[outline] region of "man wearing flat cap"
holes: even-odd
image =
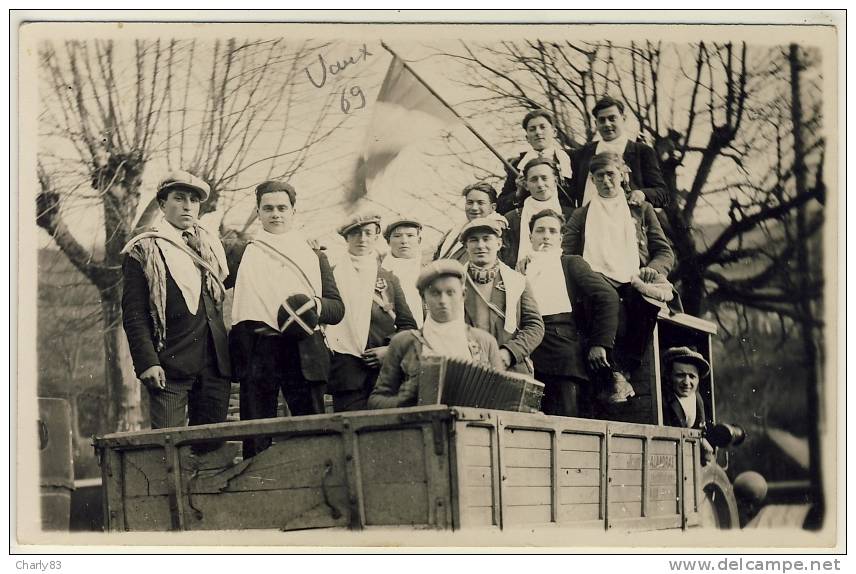
[[[703,400],[699,392],[699,386],[700,380],[707,376],[710,370],[709,364],[701,354],[687,347],[672,347],[663,354],[664,372],[666,377],[665,386],[664,425],[687,428],[702,428],[706,423],[706,413]]]
[[[123,250],[123,324],[128,340],[136,374],[149,393],[152,428],[178,427],[226,421],[231,371],[222,307],[229,272],[224,249],[218,237],[198,224],[200,206],[209,196],[209,185],[189,172],[174,172],[159,182],[156,195],[162,215],[154,224],[131,239]]]
[[[380,267],[375,246],[380,234],[381,217],[373,213],[357,213],[346,221],[338,230],[347,243],[347,252],[331,261],[335,278],[345,305],[344,319],[338,324],[330,326],[326,331],[329,344],[333,353],[327,390],[333,397],[333,405],[336,412],[367,409],[366,404],[386,355],[390,339],[396,332],[417,328],[398,279],[389,271]]]
[[[495,219],[479,218],[469,222],[461,232],[461,242],[466,246],[469,260],[466,266],[467,290],[465,304],[465,319],[468,324],[486,331],[495,337],[499,345],[501,358],[506,369],[531,376],[534,372],[529,357],[542,341],[544,334],[544,324],[526,277],[509,267],[497,258],[502,244],[503,225]]]
[[[423,303],[418,290],[416,284],[422,265],[421,237],[422,225],[414,219],[401,217],[396,219],[387,225],[384,231],[384,236],[389,246],[390,251],[384,259],[382,264],[382,268],[392,272],[399,281],[409,307],[418,327],[422,326],[424,319]]]
[[[240,406],[241,421],[276,417],[278,396],[281,391],[292,416],[324,413],[323,386],[329,375],[330,358],[321,327],[341,322],[345,309],[331,268],[325,253],[311,248],[306,237],[295,225],[296,191],[289,183],[266,180],[255,189],[258,217],[263,227],[247,246],[238,270],[232,309],[233,328],[230,337],[235,374],[241,385]],[[244,441],[243,455],[245,459],[267,448],[271,441],[268,436]]]
[[[489,333],[466,324],[464,318],[464,304],[466,288],[465,269],[459,262],[452,260],[440,260],[429,263],[421,272],[416,283],[428,309],[428,314],[422,329],[402,332],[395,335],[390,342],[389,349],[375,387],[368,400],[369,408],[396,408],[416,405],[418,397],[418,383],[422,357],[439,356],[464,359],[500,370],[504,369],[496,341]]]

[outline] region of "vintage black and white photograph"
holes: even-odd
[[[18,273],[18,372],[14,413],[18,544],[221,544],[287,547],[388,546],[543,546],[700,547],[835,548],[842,536],[844,400],[839,345],[840,250],[839,15],[818,12],[805,24],[731,24],[624,24],[615,12],[594,20],[568,13],[504,23],[423,16],[434,23],[297,23],[286,13],[257,22],[143,22],[116,15],[104,22],[22,22],[18,30]]]

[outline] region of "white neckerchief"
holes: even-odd
[[[623,156],[629,141],[628,137],[622,135],[610,141],[599,140],[595,142],[596,146],[593,155],[605,152],[611,152],[616,154],[623,159]],[[586,183],[582,206],[587,205],[597,193],[597,189],[590,172],[586,175]]]
[[[562,253],[561,246],[547,251],[532,251],[526,270],[526,276],[532,289],[539,311],[542,316],[571,312],[572,306],[567,289],[567,285],[562,267],[561,257]]]
[[[531,196],[531,195],[525,199],[521,210],[517,260],[520,261],[528,254],[532,252],[529,223],[533,215],[545,209],[551,209],[557,213],[561,214],[562,212],[557,193],[554,193],[551,198],[544,200],[538,200]]]
[[[198,309],[202,286],[202,277],[201,272],[191,257],[180,248],[167,241],[160,239],[156,239],[156,243],[163,255],[166,266],[180,290],[190,313],[195,315]],[[228,270],[225,253],[219,240],[197,223],[195,227],[199,234],[206,234],[205,238],[199,237],[200,244],[210,244],[220,268],[221,281],[229,274],[223,270]],[[156,223],[153,228],[161,234],[171,238],[179,244],[185,244],[182,231],[171,224],[162,216]],[[195,229],[191,228],[187,230],[192,233]]]
[[[559,174],[561,178],[571,178],[572,172],[570,157],[564,150],[554,147],[551,148],[546,148],[540,152],[533,149],[527,151],[517,165],[517,170],[521,173],[528,162],[535,158],[544,157],[555,160],[559,170]]]
[[[310,297],[321,296],[321,282],[320,263],[317,255],[309,246],[305,237],[301,232],[295,230],[280,234],[274,234],[261,230],[256,237],[289,257],[303,272],[309,280],[309,285],[289,263],[260,243],[250,243],[247,247],[241,261],[234,290],[232,313],[232,325],[247,320],[263,322],[277,330],[277,315],[279,308],[288,296],[302,292]]]
[[[348,254],[338,258],[333,269],[335,279],[345,306],[345,314],[343,319],[338,325],[331,325],[326,328],[326,333],[330,347],[334,351],[359,357],[365,350],[370,327],[374,291],[377,281],[378,263],[376,255],[374,251],[367,255],[358,257]]]
[[[619,192],[615,198],[604,198],[596,194],[589,205],[584,232],[584,245],[583,256],[593,270],[621,283],[626,283],[639,272],[639,251],[636,239],[636,228],[624,194]]]
[[[443,323],[438,323],[429,315],[425,320],[422,333],[430,348],[424,346],[423,354],[427,356],[442,356],[472,360],[472,355],[469,346],[469,341],[467,337],[467,327],[462,314],[459,318]]]
[[[684,412],[687,423],[687,428],[691,428],[695,425],[697,410],[697,400],[695,394],[692,394],[687,397],[676,397]]]
[[[503,328],[506,332],[512,334],[516,332],[518,328],[518,304],[526,287],[526,277],[522,274],[512,269],[500,260],[497,272],[503,284],[506,296],[505,309],[502,310],[505,316]],[[468,281],[471,283],[470,288],[476,290],[478,287],[468,275]],[[470,263],[465,264],[465,270],[469,269]],[[475,297],[480,297],[476,293]]]
[[[417,289],[416,284],[421,268],[421,253],[417,253],[416,257],[411,259],[400,258],[394,257],[391,253],[383,259],[382,268],[388,270],[398,278],[407,303],[418,327],[422,326],[424,319],[423,304],[422,299]]]

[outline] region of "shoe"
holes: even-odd
[[[600,400],[607,404],[614,404],[625,403],[630,398],[635,396],[635,392],[633,388],[625,374],[619,371],[612,371],[607,377],[606,385],[600,396]]]

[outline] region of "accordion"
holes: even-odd
[[[418,405],[442,404],[452,406],[475,407],[510,411],[529,412],[539,411],[544,390],[544,385],[527,376],[515,373],[501,372],[485,366],[461,359],[444,357],[423,357],[418,383]]]

